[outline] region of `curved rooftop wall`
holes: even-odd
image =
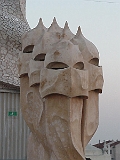
[[[26,0],[0,0],[0,81],[11,84],[17,86],[19,86],[19,81],[17,67],[17,62],[18,54],[20,53],[21,49],[21,37],[23,34],[24,33],[30,29],[30,28],[25,18],[25,12]]]

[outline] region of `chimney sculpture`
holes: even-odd
[[[96,130],[98,125],[98,105],[99,93],[102,93],[103,79],[102,67],[99,66],[99,55],[98,51],[94,45],[84,37],[79,26],[76,36],[70,31],[67,21],[65,24],[64,28],[59,27],[55,18],[49,28],[45,27],[40,19],[38,26],[24,34],[22,38],[22,51],[19,56],[19,68],[21,97],[21,109],[25,120],[31,131],[28,141],[28,151],[27,160],[85,160],[85,156],[84,149],[92,137]]]

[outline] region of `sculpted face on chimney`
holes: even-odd
[[[89,142],[97,128],[98,124],[98,98],[99,93],[102,93],[103,80],[102,67],[99,66],[99,55],[98,51],[94,45],[84,37],[79,26],[76,36],[70,31],[67,21],[65,24],[64,28],[59,27],[54,17],[53,22],[49,28],[46,28],[43,24],[41,18],[37,27],[24,34],[22,38],[22,51],[19,56],[19,68],[21,95],[21,109],[25,120],[31,131],[28,144],[28,159],[30,160],[34,159],[47,160],[56,160],[60,159],[65,160],[85,160],[84,150],[88,142]]]

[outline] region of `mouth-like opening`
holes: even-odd
[[[50,96],[60,96],[69,97],[63,94],[55,93],[50,93],[48,94],[42,98],[46,98]]]
[[[98,93],[102,93],[102,89],[95,89],[94,91]]]
[[[68,68],[68,65],[64,63],[60,62],[52,62],[48,64],[46,68],[51,69],[57,70],[62,69]]]
[[[80,96],[75,96],[78,97],[81,99],[88,99],[88,96],[82,95]]]
[[[54,93],[50,93],[45,96],[43,97],[46,98],[49,96],[54,96],[52,95],[57,96],[58,95],[59,97],[60,95],[65,97],[72,98],[79,97],[81,99],[88,99],[88,96],[83,95],[71,97],[64,94]]]

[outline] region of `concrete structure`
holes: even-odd
[[[96,147],[100,149],[104,152],[106,151],[110,156],[111,154],[111,160],[119,160],[120,158],[120,141],[116,140],[118,141],[109,140],[107,141],[105,141],[101,143],[99,142],[100,143],[93,145]]]
[[[21,38],[22,34],[30,29],[28,24],[25,18],[25,0],[0,0],[0,159],[6,159],[4,160],[11,159],[15,159],[17,160],[26,158],[26,141],[29,130],[24,121],[21,114],[20,109],[20,95],[19,82],[17,64],[18,55],[21,50]]]
[[[102,91],[103,81],[102,69],[99,65],[99,53],[95,46],[83,36],[83,35],[79,26],[76,36],[71,32],[66,21],[64,28],[61,28],[57,23],[55,17],[50,27],[46,28],[43,24],[41,18],[37,27],[24,34],[22,37],[22,51],[19,56],[19,67],[20,83],[21,97],[20,95],[21,103],[21,109],[25,120],[31,131],[28,144],[28,153],[27,158],[30,160],[59,160],[57,159],[66,160],[85,160],[85,155],[84,150],[97,128],[98,124],[98,103],[99,95]]]

